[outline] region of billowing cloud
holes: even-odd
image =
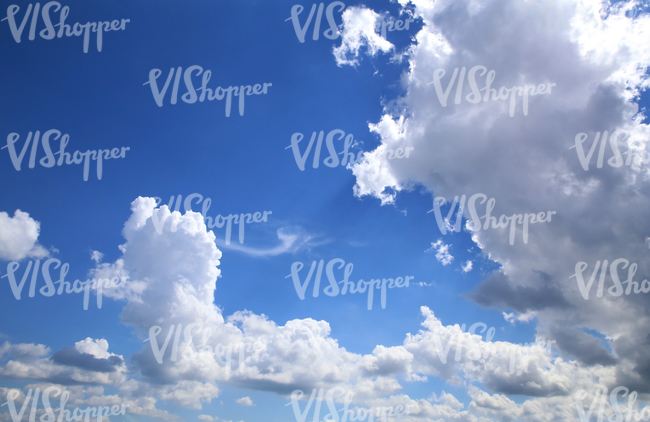
[[[119,384],[120,396],[141,400],[156,397],[179,406],[197,409],[219,395],[218,383],[287,395],[298,389],[308,393],[314,389],[340,387],[353,393],[355,405],[370,406],[412,404],[415,410],[407,418],[454,416],[453,420],[476,420],[484,414],[497,419],[512,413],[525,414],[521,405],[507,406],[497,412],[489,404],[493,399],[505,403],[498,394],[525,394],[532,397],[527,403],[533,407],[551,399],[568,407],[577,388],[590,389],[613,382],[616,372],[612,359],[604,348],[583,365],[567,359],[587,359],[587,355],[576,350],[565,358],[558,356],[550,342],[553,332],[538,336],[537,343],[524,345],[492,340],[484,325],[479,323],[472,327],[446,326],[426,307],[421,308],[424,319],[419,333],[406,335],[402,345],[390,346],[379,345],[369,354],[349,353],[331,336],[328,322],[310,319],[290,320],[281,326],[264,316],[241,310],[225,318],[214,302],[221,255],[215,244],[214,235],[208,231],[198,213],[170,213],[166,206],[156,207],[152,198],[137,198],[132,205],[133,213],[125,225],[126,243],[120,246],[124,254],[113,264],[100,264],[100,269],[108,265],[130,274],[130,283],[141,283],[137,294],[124,295],[123,321],[133,327],[143,342],[143,349],[131,358],[144,378],[140,381],[131,379]],[[474,389],[476,398],[487,397],[483,402],[473,401],[467,409],[449,394],[429,401],[413,400],[400,392],[404,382],[424,381],[431,376],[439,377],[454,385],[479,383],[494,392],[496,396]],[[85,361],[77,356],[77,366],[99,365],[98,359],[108,359],[100,343],[86,343],[75,348],[80,354],[93,352],[96,360]],[[156,231],[152,218],[166,222],[160,235]]]
[[[400,107],[387,107],[381,119],[369,128],[381,137],[381,146],[364,154],[364,161],[352,167],[357,181],[354,191],[358,196],[371,195],[385,203],[399,201],[399,191],[421,185],[434,197],[466,196],[464,233],[473,238],[485,255],[502,266],[466,297],[482,306],[514,311],[511,320],[536,319],[539,334],[556,336],[561,356],[579,361],[579,368],[598,367],[600,371],[611,371],[618,384],[650,393],[647,294],[609,295],[614,282],[609,271],[603,275],[604,293],[600,298],[594,285],[587,301],[582,295],[575,272],[577,263],[586,262],[585,283],[599,261],[623,258],[629,263],[619,266],[619,276],[624,282],[634,267],[638,284],[650,273],[646,239],[650,231],[650,222],[642,212],[650,206],[650,186],[646,145],[650,132],[636,102],[639,91],[648,87],[650,16],[642,14],[633,19],[625,15],[632,2],[605,3],[595,0],[552,0],[523,2],[518,0],[413,0],[413,12],[424,23],[408,53],[409,68],[402,78],[405,95],[395,101]],[[512,380],[486,379],[485,386],[510,395],[517,391],[542,397],[568,394],[566,368],[559,361],[553,365],[558,376],[543,377],[518,390]],[[491,205],[494,218],[543,212],[547,222],[530,224],[525,235],[520,222],[511,233],[510,227],[475,229],[469,199],[476,194],[484,194],[474,205],[482,224],[486,224],[486,207]],[[413,147],[418,153],[405,160],[386,160],[383,148]],[[607,352],[594,332],[605,338],[613,353]],[[607,131],[610,136],[607,143],[595,144]],[[485,88],[488,77],[494,94]],[[521,87],[529,87],[527,100]]]
[[[0,212],[0,259],[8,261],[18,261],[27,257],[34,258],[43,258],[49,255],[48,251],[37,243],[40,230],[40,223],[29,216],[29,214],[20,210],[16,210],[12,218],[5,212]]]

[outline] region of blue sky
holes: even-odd
[[[573,361],[582,372],[561,375],[580,381],[558,393],[551,380],[540,381],[546,390],[535,394],[517,393],[523,378],[498,381],[466,367],[446,371],[424,368],[431,351],[407,349],[404,338],[423,329],[422,305],[429,308],[443,327],[481,322],[496,329],[494,340],[514,345],[559,338],[569,326],[610,352],[618,347],[613,339],[626,330],[600,320],[595,298],[584,305],[571,276],[576,261],[594,261],[620,258],[620,244],[641,244],[623,256],[647,270],[646,220],[635,227],[623,222],[641,217],[648,196],[644,169],[621,168],[617,174],[606,166],[596,177],[599,196],[563,198],[570,184],[574,192],[594,185],[580,168],[572,145],[576,133],[627,128],[645,142],[646,124],[632,121],[636,104],[643,108],[646,97],[627,98],[626,89],[644,89],[648,53],[639,31],[649,24],[644,15],[605,34],[616,47],[571,41],[565,30],[572,12],[587,23],[574,26],[583,38],[594,37],[586,12],[598,2],[588,2],[572,11],[553,1],[486,3],[475,14],[469,1],[434,3],[375,1],[350,4],[345,24],[341,11],[333,13],[345,36],[331,41],[321,34],[328,26],[324,11],[319,39],[312,40],[312,22],[301,44],[289,19],[294,1],[88,2],[69,1],[68,23],[130,18],[125,30],[104,33],[102,52],[97,51],[93,32],[88,53],[84,53],[82,37],[27,40],[30,21],[16,44],[6,21],[0,22],[0,51],[6,59],[0,69],[0,134],[19,133],[18,152],[30,132],[56,129],[70,137],[67,152],[129,147],[125,158],[104,161],[102,180],[97,180],[94,161],[84,182],[82,165],[43,167],[37,163],[44,154],[40,145],[35,168],[28,168],[30,148],[17,172],[6,148],[0,150],[1,206],[7,224],[18,208],[41,225],[34,247],[70,266],[67,280],[90,278],[92,269],[124,259],[130,271],[166,271],[167,277],[188,277],[167,264],[172,261],[206,264],[207,248],[198,244],[208,234],[151,237],[147,246],[137,230],[152,229],[150,206],[146,228],[124,228],[137,197],[159,197],[163,206],[173,197],[198,193],[212,200],[208,216],[272,211],[267,222],[246,224],[243,249],[234,225],[230,245],[224,245],[225,228],[213,229],[220,255],[212,313],[226,318],[241,310],[265,317],[281,328],[291,321],[327,321],[330,337],[354,357],[360,375],[339,382],[355,391],[359,407],[410,400],[421,409],[410,419],[513,420],[527,417],[521,403],[542,400],[547,416],[574,409],[571,392],[605,385],[603,380],[587,385],[589,371],[602,375],[620,365],[644,365],[627,344],[619,345],[617,363],[585,357],[585,352],[565,342],[539,360],[540,370],[555,374],[562,360]],[[0,387],[26,390],[33,385],[75,386],[79,405],[114,395],[133,404],[152,396],[163,416],[145,408],[114,420],[196,420],[199,415],[231,421],[293,420],[288,393],[297,386],[328,388],[339,384],[327,379],[293,379],[289,361],[278,365],[291,381],[267,383],[260,377],[228,379],[169,369],[167,379],[143,362],[153,362],[144,315],[149,311],[165,328],[181,320],[156,310],[190,305],[146,302],[141,310],[136,299],[105,296],[101,310],[93,303],[83,311],[83,294],[25,297],[15,301],[7,277],[0,279],[0,339],[7,346],[0,354]],[[431,85],[431,70],[470,67],[481,64],[497,71],[495,86],[555,82],[554,94],[532,99],[528,116],[510,117],[491,102],[474,109],[468,102],[442,109]],[[431,210],[434,196],[472,195],[481,192],[497,199],[496,215],[559,209],[556,223],[531,226],[530,242],[508,245],[506,230],[482,231],[474,241],[469,230],[442,236]],[[414,276],[408,288],[388,290],[386,310],[380,307],[377,290],[372,310],[366,308],[367,293],[330,297],[322,293],[314,299],[311,283],[301,301],[289,276],[293,262],[303,262],[302,281],[313,261],[337,259],[355,264],[350,280]],[[171,85],[160,108],[147,83],[151,69],[160,69],[159,90],[171,68],[195,66],[212,71],[209,88],[272,83],[265,95],[246,96],[244,116],[239,116],[236,98],[229,117],[224,116],[224,100],[187,104],[179,99],[186,91],[181,77],[178,104],[169,104]],[[121,357],[120,376],[109,381],[93,372],[84,382],[75,375],[58,377],[51,355],[87,338],[108,341],[108,353]],[[354,168],[324,166],[327,150],[324,140],[318,169],[312,166],[313,149],[301,172],[290,149],[292,134],[302,133],[301,154],[314,132],[338,130],[354,135],[354,151],[377,152]],[[387,32],[390,50],[371,52],[382,40],[353,33],[365,17],[416,20],[409,30]],[[377,356],[376,346],[385,346],[398,364],[367,376],[362,356]],[[508,396],[510,411],[475,410],[482,405],[472,385],[493,397]],[[623,297],[617,304],[641,322],[645,303],[641,294]],[[402,145],[397,138],[415,147],[410,158],[385,160],[377,151]],[[615,219],[616,230],[582,230],[579,215],[592,206],[585,223]],[[17,346],[45,345],[51,350],[37,359],[22,361]],[[389,125],[370,130],[385,117],[409,121],[400,138]],[[5,276],[9,262],[20,261],[19,277],[36,252],[12,259],[5,251],[0,271]],[[589,62],[580,47],[615,56],[614,63]],[[445,266],[431,246],[441,238],[454,260]],[[2,250],[19,250],[20,235],[13,232],[2,239]],[[107,355],[78,346],[77,351],[103,363]],[[362,387],[364,380],[399,384],[386,389]],[[408,368],[398,356],[403,346],[416,356]],[[157,287],[150,274],[148,289],[173,291],[178,280]],[[460,411],[441,398],[444,390],[465,405]],[[297,239],[280,253],[270,253],[283,245],[279,234]],[[169,392],[179,386],[196,400],[178,398]],[[19,374],[10,368],[17,361],[35,367]],[[336,372],[333,358],[323,355],[321,364]],[[355,66],[345,62],[334,48],[359,61]],[[610,195],[620,203],[595,210]],[[628,45],[638,46],[633,59],[622,52]],[[19,23],[29,3],[17,3]],[[647,382],[637,381],[639,393],[650,393]],[[615,78],[616,71],[625,72],[628,87]],[[254,407],[235,403],[242,397],[251,397]],[[104,254],[99,264],[90,259],[93,250]],[[533,7],[553,18],[544,19],[525,7]],[[303,3],[302,25],[312,5]],[[206,383],[219,390],[202,396]],[[343,140],[334,140],[337,154],[343,150]],[[86,372],[81,361],[67,366]],[[646,338],[638,326],[631,337]],[[512,37],[519,37],[521,50],[513,47]],[[543,401],[559,395],[567,402]],[[47,364],[47,376],[34,369]],[[117,248],[126,243],[130,256]],[[39,273],[37,288],[45,284]],[[471,271],[461,270],[471,260]]]

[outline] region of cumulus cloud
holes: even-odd
[[[243,397],[241,398],[236,400],[236,404],[237,403],[243,406],[254,406],[253,401],[249,398],[251,397]]]
[[[27,257],[34,258],[43,258],[49,255],[48,251],[37,243],[40,230],[40,223],[30,217],[28,213],[16,210],[12,218],[5,212],[0,212],[0,259],[10,261],[18,261]]]
[[[601,350],[590,355],[581,349],[574,349],[566,359],[537,344],[520,345],[491,339],[481,323],[469,328],[443,324],[430,309],[422,307],[422,329],[415,334],[407,333],[402,345],[393,346],[378,345],[368,354],[349,353],[331,336],[328,322],[309,319],[289,320],[283,326],[249,311],[239,311],[225,318],[213,301],[221,256],[212,233],[207,231],[199,213],[169,213],[166,205],[156,209],[153,198],[137,198],[132,205],[132,214],[122,230],[126,241],[120,248],[123,253],[114,263],[98,264],[97,271],[119,271],[130,276],[123,295],[116,298],[125,302],[121,318],[142,339],[150,338],[131,359],[143,379],[128,379],[124,359],[109,352],[107,340],[85,339],[48,357],[50,349],[42,345],[13,345],[6,342],[0,349],[0,357],[5,363],[0,369],[0,377],[26,379],[69,386],[117,386],[119,398],[133,404],[130,412],[170,420],[175,417],[156,408],[157,400],[192,409],[200,409],[221,393],[215,382],[285,395],[297,390],[308,391],[339,386],[353,393],[355,406],[413,405],[408,421],[426,418],[453,420],[479,420],[484,416],[495,420],[528,414],[526,409],[560,407],[568,412],[572,393],[581,387],[586,390],[609,385],[616,379],[617,368]],[[444,393],[429,400],[414,400],[401,392],[404,383],[424,381],[431,376],[439,377],[454,385],[467,384],[473,401],[466,407],[450,394]],[[191,342],[181,342],[174,356],[172,341],[164,348],[164,337],[171,338],[174,328]],[[153,213],[167,225],[176,224],[176,232],[166,228],[158,235],[152,221]],[[525,394],[532,397],[521,405],[508,401],[507,394]],[[213,346],[220,345],[238,345],[228,359]],[[161,363],[154,354],[152,334],[161,353]],[[491,390],[494,394],[472,387],[476,382]],[[567,359],[573,357],[587,361],[583,366]],[[544,342],[548,338],[539,333],[537,341]]]
[[[486,329],[481,323],[467,329],[454,325],[445,326],[428,308],[422,307],[423,327],[417,334],[407,334],[402,345],[392,346],[379,345],[369,354],[349,353],[331,336],[328,322],[309,319],[291,320],[282,325],[248,311],[239,311],[225,318],[214,302],[221,255],[215,244],[214,235],[205,228],[198,213],[170,213],[165,205],[157,209],[152,198],[138,198],[133,202],[131,216],[125,225],[124,234],[126,241],[120,248],[124,253],[115,263],[99,265],[116,265],[131,276],[131,282],[143,283],[137,294],[124,296],[123,321],[133,327],[140,339],[150,339],[133,357],[134,365],[143,376],[142,382],[131,379],[119,385],[120,395],[140,400],[156,397],[183,407],[198,409],[220,393],[214,382],[287,395],[296,390],[307,391],[338,386],[353,392],[356,405],[375,406],[400,403],[413,405],[414,413],[408,418],[439,417],[473,420],[483,414],[497,415],[524,414],[519,405],[495,413],[490,400],[500,400],[498,394],[525,394],[531,396],[527,406],[541,406],[541,401],[559,398],[563,406],[568,406],[570,395],[577,388],[589,389],[596,385],[611,385],[616,369],[602,352],[595,354],[588,365],[582,367],[569,359],[587,358],[576,350],[565,358],[555,355],[551,348],[534,344],[521,345],[480,337]],[[477,390],[476,397],[490,397],[482,402],[473,401],[468,408],[460,406],[452,395],[444,395],[432,401],[413,400],[400,392],[403,382],[424,381],[430,376],[440,377],[453,385],[476,382],[492,390],[496,396]],[[164,230],[158,235],[151,220],[153,213],[168,214],[165,224],[176,224],[178,231]],[[99,344],[85,342],[78,353],[90,353],[94,347],[95,359],[108,359]],[[181,330],[186,341],[180,343],[174,357],[171,339],[164,348],[164,338],[172,338],[173,330]],[[229,358],[217,351],[217,345],[237,345]],[[155,357],[151,336],[160,355]],[[543,342],[549,339],[540,333],[537,340]],[[100,362],[89,361],[77,365],[95,365]],[[588,380],[603,380],[601,384]]]
[[[598,260],[623,258],[638,265],[638,283],[650,272],[650,258],[646,250],[650,223],[640,211],[650,206],[650,174],[644,153],[650,133],[637,104],[639,91],[648,87],[650,17],[644,13],[632,19],[625,14],[633,2],[603,3],[596,0],[556,0],[523,2],[516,0],[415,0],[413,12],[424,23],[408,53],[410,67],[402,79],[406,94],[394,102],[400,107],[387,106],[381,119],[369,128],[381,137],[381,146],[364,154],[364,161],[352,168],[357,180],[354,191],[358,196],[372,195],[384,203],[398,201],[398,192],[421,184],[435,197],[471,196],[480,192],[494,200],[493,216],[556,211],[551,222],[530,224],[525,243],[521,225],[515,228],[516,243],[511,246],[506,228],[471,231],[472,225],[465,227],[485,255],[502,266],[466,297],[482,306],[515,312],[517,320],[536,319],[539,333],[558,336],[557,345],[562,356],[575,358],[580,368],[597,367],[612,372],[618,384],[650,393],[647,323],[648,296],[640,293],[613,297],[606,292],[613,283],[610,272],[605,275],[605,295],[596,298],[595,287],[588,301],[582,297],[574,274],[577,262],[588,263],[587,279]],[[492,88],[553,84],[550,94],[530,96],[525,112],[523,95],[517,95],[513,102],[501,100],[484,101],[486,79],[493,70]],[[586,157],[579,157],[575,142],[577,134],[586,133],[585,156],[598,134],[618,132],[624,135],[610,138],[608,147],[594,152],[586,172]],[[564,375],[552,381],[547,380],[525,390],[532,395],[567,394]],[[406,143],[419,153],[406,160],[387,160],[381,150]],[[486,385],[508,394],[518,391],[507,382],[492,380]],[[473,95],[468,73],[475,67],[477,85],[481,96]],[[606,338],[613,354],[608,353],[589,329]],[[482,217],[488,204],[478,202],[475,207]],[[438,90],[433,82],[437,70],[442,82]],[[503,412],[516,407],[501,400]],[[617,160],[612,144],[618,148],[623,158]],[[462,89],[457,89],[461,74],[465,77]],[[582,344],[577,346],[570,338],[579,338]],[[466,205],[464,218],[472,219]],[[445,89],[450,91],[443,107]]]

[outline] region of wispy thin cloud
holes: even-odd
[[[250,247],[232,242],[228,245],[221,239],[216,240],[217,246],[221,249],[238,251],[256,257],[261,257],[276,256],[287,253],[295,253],[299,250],[309,248],[325,242],[317,242],[313,241],[316,237],[308,234],[299,228],[284,227],[277,230],[277,236],[282,244],[269,248],[260,248]]]

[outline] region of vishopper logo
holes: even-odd
[[[624,164],[629,167],[633,161],[638,167],[641,163],[646,164],[650,163],[650,154],[645,150],[635,152],[629,148],[625,153],[620,153],[619,144],[629,137],[629,133],[624,130],[615,130],[609,138],[609,143],[613,156],[607,160],[607,164],[612,167],[619,168]],[[586,133],[578,133],[574,139],[575,145],[568,149],[575,148],[581,165],[585,172],[589,170],[590,163],[595,152],[596,148],[600,140],[600,146],[596,166],[599,169],[603,167],[603,162],[607,145],[608,131],[604,131],[601,139],[601,132],[597,132],[596,136],[589,149],[589,152],[585,155],[583,143],[589,138]],[[618,138],[622,135],[626,136],[623,140]],[[623,155],[627,155],[626,160],[623,160]]]
[[[529,95],[538,95],[551,94],[551,90],[555,83],[540,84],[536,87],[535,85],[529,85],[525,87],[519,86],[514,86],[509,89],[503,86],[499,89],[497,98],[497,90],[491,87],[497,73],[494,70],[488,71],[484,88],[479,89],[476,80],[476,74],[479,70],[482,77],[488,70],[485,66],[478,65],[471,68],[468,74],[468,82],[472,92],[465,97],[466,101],[473,104],[477,104],[481,102],[481,91],[486,91],[482,101],[486,103],[492,94],[491,100],[493,101],[510,99],[510,117],[513,117],[516,106],[516,95],[523,97],[523,112],[524,116],[528,116],[528,103]],[[426,85],[434,84],[436,94],[442,106],[446,108],[449,95],[458,74],[458,68],[455,68],[447,87],[444,92],[441,83],[446,71],[443,69],[438,69],[433,72],[433,81]],[[455,104],[460,104],[462,97],[464,80],[466,73],[466,67],[462,67],[458,81],[455,98]]]
[[[627,387],[620,386],[613,389],[609,396],[609,401],[614,414],[610,415],[608,420],[611,422],[630,422],[633,417],[635,421],[645,421],[650,420],[650,407],[644,407],[640,412],[634,408],[638,394],[635,390],[632,394]],[[585,413],[585,408],[582,401],[587,398],[588,394],[585,390],[579,390],[574,394],[576,408],[581,422],[589,422],[596,405],[600,401],[598,413],[598,421],[602,422],[608,388],[601,389],[597,389],[589,409]],[[618,393],[622,393],[621,397],[625,397],[629,395],[626,410],[625,417],[621,409],[618,400]]]
[[[386,302],[387,288],[394,288],[409,287],[409,280],[415,278],[411,276],[383,279],[372,279],[368,282],[361,279],[357,282],[355,288],[355,283],[349,280],[353,267],[352,263],[345,264],[343,259],[336,258],[329,261],[326,267],[326,274],[330,285],[323,289],[324,294],[334,298],[337,294],[345,295],[349,290],[350,294],[368,292],[367,309],[372,310],[374,293],[375,289],[381,290],[381,307],[385,310]],[[305,292],[310,282],[317,264],[314,260],[303,284],[300,282],[299,273],[305,265],[301,262],[294,262],[291,267],[291,274],[284,278],[292,277],[293,283],[300,300],[304,300],[305,296]],[[315,278],[315,282],[313,290],[313,297],[318,297],[324,264],[324,260],[320,260]],[[336,282],[334,274],[334,266],[338,264],[339,270],[345,267],[343,280]],[[343,285],[339,289],[339,284]]]
[[[300,24],[299,16],[305,8],[301,5],[294,5],[291,9],[291,16],[284,21],[291,20],[297,37],[301,44],[305,42],[305,35],[316,12],[317,6],[314,3],[304,25]],[[334,18],[334,8],[338,7],[338,12],[342,12],[345,8],[345,3],[336,1],[329,4],[325,12],[327,20],[330,28],[324,31],[322,35],[331,40],[335,40],[339,37],[340,33]],[[319,39],[324,7],[324,3],[320,3],[316,17],[314,21],[314,27],[312,39],[315,41]]]
[[[55,129],[47,130],[43,135],[42,140],[45,157],[41,158],[39,162],[43,167],[50,168],[56,164],[61,167],[65,159],[65,165],[84,163],[83,177],[86,182],[88,179],[89,170],[90,164],[90,158],[96,161],[96,172],[98,180],[102,180],[103,164],[103,160],[125,158],[126,151],[130,150],[130,147],[121,147],[121,153],[119,148],[108,149],[104,150],[88,150],[83,153],[77,150],[72,155],[64,150],[69,142],[69,134],[64,134],[61,138],[61,132]],[[0,149],[8,148],[9,155],[16,171],[20,171],[23,159],[33,138],[33,140],[29,162],[29,168],[34,168],[40,135],[40,131],[36,131],[32,138],[32,132],[29,132],[26,140],[21,150],[19,155],[17,155],[15,144],[21,136],[17,133],[12,133],[7,136],[7,145]],[[53,153],[50,146],[50,137],[54,135],[53,141],[60,138],[59,152]],[[58,162],[55,158],[54,155],[59,155]]]
[[[352,134],[345,135],[345,131],[338,129],[331,130],[325,139],[326,146],[329,156],[323,160],[324,165],[331,168],[334,168],[340,165],[344,167],[348,164],[353,165],[360,162],[362,155],[365,151],[359,151],[355,160],[354,152],[350,152],[350,148],[356,146],[358,143]],[[297,165],[300,171],[304,171],[306,161],[314,145],[314,141],[317,139],[313,159],[312,167],[315,169],[319,167],[324,135],[324,131],[320,131],[317,138],[317,131],[313,133],[304,153],[301,153],[299,144],[305,136],[301,133],[294,133],[291,138],[291,144],[284,149],[291,148]],[[345,137],[342,151],[337,154],[334,144],[335,136],[339,142]],[[406,148],[406,155],[408,158],[408,152],[414,148]],[[341,160],[337,155],[342,155]]]
[[[393,18],[385,18],[377,21],[375,25],[375,33],[381,33],[381,36],[385,39],[387,38],[386,29],[390,32],[396,31],[409,30],[409,25],[414,22],[414,19],[408,18],[405,20],[397,20]]]
[[[369,422],[373,422],[375,417],[385,422],[387,417],[397,417],[409,414],[411,405],[403,405],[366,408],[349,409],[354,393],[341,387],[334,387],[327,390],[326,398],[327,406],[330,412],[322,419],[320,419],[320,413],[322,405],[324,393],[324,389],[320,387],[314,409],[313,416],[313,421],[332,421],[339,422],[367,420]],[[302,390],[294,390],[291,395],[291,402],[286,404],[286,406],[291,405],[297,422],[305,422],[306,419],[316,396],[316,389],[313,390],[304,412],[300,410],[299,400],[301,400],[304,394]],[[336,410],[335,399],[334,395],[337,393],[337,399],[344,395],[344,403],[341,409]],[[343,412],[340,417],[339,412]]]
[[[272,215],[272,211],[264,211],[263,214],[259,212],[234,215],[230,214],[226,217],[222,217],[220,213],[214,220],[206,215],[211,205],[211,199],[206,197],[204,201],[202,194],[194,193],[187,196],[183,204],[185,212],[192,211],[192,201],[197,199],[197,205],[203,201],[201,213],[207,228],[211,229],[215,227],[220,228],[226,226],[225,239],[225,244],[230,245],[233,224],[239,224],[238,232],[240,245],[244,243],[245,233],[245,224],[267,222],[268,215]],[[163,232],[165,222],[169,216],[167,215],[160,220],[157,213],[153,213],[152,220],[156,231],[160,236]],[[196,225],[194,220],[189,220],[183,223],[183,227],[189,230],[193,229],[192,225]],[[179,211],[182,198],[182,194],[176,197],[176,206],[174,211]],[[177,221],[173,220],[171,226],[171,232],[177,232]],[[173,194],[167,206],[171,210],[175,200]],[[156,206],[160,206],[161,198],[155,197],[156,201]]]
[[[300,24],[300,16],[305,8],[301,5],[294,5],[291,10],[291,16],[284,21],[291,20],[297,37],[300,43],[304,43],[306,33],[310,26],[315,13],[316,14],[312,38],[315,42],[320,36],[320,29],[324,10],[329,25],[329,29],[325,30],[323,34],[327,39],[336,40],[341,34],[334,18],[334,10],[338,7],[338,13],[345,11],[345,3],[338,1],[330,3],[325,10],[324,8],[325,4],[320,2],[317,9],[317,4],[313,4],[304,24]],[[386,40],[387,30],[390,32],[396,31],[409,30],[409,25],[414,22],[414,19],[408,18],[404,20],[399,20],[383,17],[378,19],[375,25],[375,32],[380,34]]]
[[[61,389],[57,387],[48,387],[43,391],[42,400],[45,413],[38,418],[42,422],[62,422],[64,417],[67,422],[80,421],[84,418],[85,422],[89,422],[91,416],[97,418],[97,422],[102,422],[104,416],[113,416],[124,415],[129,404],[115,405],[111,407],[105,406],[88,407],[83,410],[78,407],[72,411],[65,409],[70,394],[67,390],[61,394]],[[34,391],[30,388],[21,408],[19,413],[16,408],[15,401],[20,395],[20,391],[12,389],[7,392],[7,402],[1,406],[8,405],[10,415],[13,422],[21,422],[31,399],[32,403],[29,422],[36,422],[36,417],[40,388],[36,388]],[[54,392],[53,397],[61,396],[59,408],[52,408],[50,404],[50,395]],[[58,420],[56,419],[53,410],[59,410]]]
[[[409,158],[409,152],[415,149],[413,148],[415,147],[409,147],[405,148],[398,148],[394,150],[392,149],[386,149],[387,159],[391,160],[392,159],[396,159]]]
[[[471,361],[476,361],[493,357],[508,357],[508,352],[506,348],[507,343],[500,342],[498,349],[493,348],[491,352],[487,349],[482,351],[476,339],[472,338],[469,342],[465,343],[466,336],[461,335],[465,332],[466,324],[461,325],[461,333],[454,333],[444,346],[440,336],[436,333],[433,334],[433,340],[438,357],[443,364],[447,364],[447,358],[451,348],[455,343],[455,362],[461,361],[463,348],[467,345],[467,350],[465,358]],[[555,340],[544,341],[540,340],[535,343],[525,343],[521,349],[522,361],[521,361],[523,372],[528,373],[529,353],[531,348],[551,350],[551,344],[556,343]],[[516,368],[516,364],[518,348],[513,345],[510,349],[509,373],[514,374]],[[481,327],[481,334],[486,331],[487,325],[481,321],[470,326],[468,333],[472,335],[476,335],[476,329]],[[486,338],[487,343],[491,342],[496,331],[494,327],[490,327],[487,331]]]
[[[638,267],[636,263],[631,263],[626,259],[620,258],[613,261],[609,267],[610,276],[613,284],[606,292],[613,297],[618,297],[622,295],[630,295],[633,285],[635,294],[642,293],[650,293],[650,282],[645,278],[641,283],[633,280]],[[585,262],[580,262],[575,265],[575,274],[568,278],[576,277],[579,289],[584,299],[588,300],[590,292],[595,281],[595,278],[600,268],[600,274],[598,287],[596,297],[602,297],[608,264],[608,260],[604,260],[601,267],[601,261],[599,260],[592,271],[589,282],[585,284],[583,273],[589,265]],[[621,283],[618,272],[619,265],[623,270],[628,267],[628,276],[626,281]],[[628,285],[624,291],[623,284]]]
[[[117,277],[110,279],[88,279],[85,283],[77,279],[72,283],[64,279],[70,269],[68,263],[61,265],[61,261],[52,257],[43,263],[42,270],[42,274],[46,285],[39,289],[39,293],[46,297],[50,297],[56,294],[61,295],[65,289],[66,294],[84,292],[84,310],[88,310],[89,297],[90,289],[96,290],[97,298],[97,304],[98,310],[102,308],[102,293],[104,289],[120,287],[127,283],[128,277],[120,279]],[[33,271],[28,295],[30,298],[35,296],[36,287],[40,263],[40,259],[35,262],[29,261],[19,284],[17,282],[15,274],[21,264],[17,262],[10,262],[7,266],[7,274],[0,278],[7,277],[12,291],[16,300],[20,300],[23,288],[33,266]],[[58,281],[53,282],[50,274],[50,268],[54,263],[54,269],[60,268],[60,277]],[[58,290],[55,289],[55,284],[59,284]],[[121,285],[117,283],[121,281]]]
[[[181,98],[186,104],[194,104],[197,100],[202,103],[206,98],[210,101],[216,99],[220,101],[225,98],[225,116],[229,118],[233,96],[238,96],[239,113],[241,117],[244,115],[245,103],[245,96],[267,94],[267,89],[273,85],[271,83],[255,84],[252,88],[250,85],[230,86],[225,90],[219,85],[214,91],[210,88],[206,88],[211,76],[211,70],[204,70],[201,66],[193,65],[186,69],[184,74],[180,65],[177,69],[171,68],[162,90],[159,90],[157,80],[163,72],[159,69],[152,69],[149,74],[149,80],[142,85],[149,84],[155,101],[159,107],[163,107],[164,98],[175,72],[176,75],[174,81],[170,100],[170,104],[175,105],[177,102],[180,79],[182,74],[187,91]],[[192,73],[196,72],[196,76],[203,74],[200,88],[195,88],[192,79]]]
[[[88,22],[82,25],[78,22],[71,26],[65,23],[70,10],[69,5],[62,8],[60,3],[56,1],[50,1],[44,5],[41,14],[45,28],[38,33],[44,40],[52,40],[55,36],[60,39],[65,32],[66,37],[77,36],[84,34],[83,49],[84,53],[88,52],[90,33],[92,27],[92,32],[96,32],[96,43],[98,52],[102,52],[103,40],[103,32],[125,30],[128,19],[121,19],[121,22],[117,20],[110,21]],[[36,3],[35,7],[30,3],[28,6],[19,26],[17,25],[16,16],[20,9],[19,5],[10,5],[7,9],[7,16],[2,21],[7,20],[14,39],[17,43],[21,42],[22,34],[33,8],[33,13],[30,26],[28,38],[30,41],[34,41],[39,14],[40,3]],[[50,16],[50,9],[55,6],[54,13],[60,10],[59,23],[53,25]],[[59,27],[58,33],[54,30],[55,25]]]
[[[472,221],[468,223],[467,228],[475,232],[489,229],[506,228],[510,227],[509,238],[510,245],[514,244],[517,223],[522,225],[523,244],[527,244],[528,238],[528,230],[529,224],[551,222],[552,216],[557,213],[553,211],[535,213],[515,214],[509,217],[503,213],[499,218],[497,224],[497,218],[491,215],[496,203],[495,198],[490,198],[487,202],[486,207],[486,211],[483,217],[479,217],[476,208],[476,200],[481,199],[480,204],[486,203],[487,197],[485,194],[480,193],[472,195],[468,202],[468,209]],[[460,232],[464,208],[466,199],[466,195],[462,195],[459,202],[458,196],[455,196],[447,217],[443,219],[441,211],[441,207],[448,201],[443,197],[436,197],[433,202],[434,208],[427,213],[429,213],[433,211],[439,228],[442,234],[446,235],[447,231]],[[459,204],[456,220],[453,228],[450,222],[457,204]],[[484,224],[480,223],[482,219],[486,220]]]
[[[265,347],[263,343],[259,341],[254,341],[231,343],[225,345],[220,343],[215,346],[208,344],[208,340],[212,331],[210,327],[204,327],[199,323],[191,323],[185,327],[184,333],[182,324],[174,325],[170,326],[165,339],[161,347],[157,337],[162,331],[162,327],[158,326],[152,326],[149,331],[149,338],[145,339],[144,342],[150,341],[152,351],[156,360],[159,364],[163,364],[165,354],[173,334],[174,338],[171,353],[169,357],[171,362],[177,362],[179,348],[183,359],[191,359],[193,355],[207,353],[214,356],[217,359],[225,363],[226,375],[232,370],[233,356],[234,351],[237,363],[236,371],[243,372],[245,368],[245,353],[259,354]],[[195,334],[201,334],[201,344],[198,349],[192,341]],[[180,342],[181,334],[184,334],[184,342]],[[193,333],[194,329],[198,329],[197,333]]]

